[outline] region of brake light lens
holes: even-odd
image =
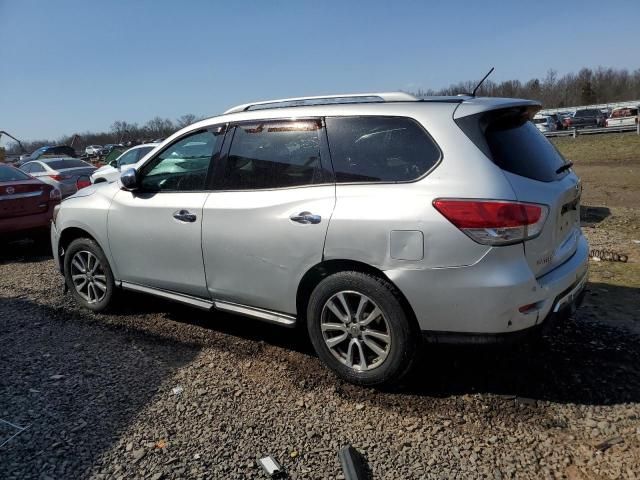
[[[548,214],[548,206],[530,203],[505,201],[458,199],[438,199],[433,202],[434,207],[448,220],[473,240],[480,244],[491,245],[507,245],[522,242],[533,238],[540,234]]]
[[[89,177],[79,177],[76,182],[77,191],[83,188],[85,188],[91,185],[91,182]]]
[[[53,175],[49,175],[49,177],[56,181],[62,181],[65,177],[63,175],[59,174],[51,174]]]

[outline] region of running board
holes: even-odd
[[[135,291],[158,296],[206,310],[210,310],[214,304],[209,300],[204,299],[170,291],[141,285],[124,281],[122,281],[121,286],[123,289]]]
[[[296,316],[273,311],[220,300],[213,301],[170,291],[141,285],[124,281],[119,284],[124,289],[154,295],[209,311],[213,308],[220,310],[254,318],[262,321],[292,328],[296,325]]]
[[[296,317],[294,316],[273,311],[224,301],[215,301],[214,304],[215,308],[219,310],[226,311],[258,319],[267,322],[289,327],[295,327],[296,323]]]

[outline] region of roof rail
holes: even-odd
[[[330,95],[306,97],[301,97],[255,102],[249,103],[236,106],[225,111],[224,114],[236,113],[245,111],[263,109],[318,105],[356,103],[398,102],[409,101],[420,101],[420,99],[410,94],[403,92],[385,92],[381,93],[346,94],[340,95]]]

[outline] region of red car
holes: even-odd
[[[44,233],[48,232],[53,214],[54,206],[61,202],[61,194],[59,190],[52,186],[44,183],[14,167],[6,164],[0,164],[0,239],[21,235]]]

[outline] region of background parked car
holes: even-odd
[[[74,158],[78,156],[75,151],[72,147],[65,145],[59,145],[55,146],[44,146],[36,150],[30,154],[25,156],[21,156],[19,161],[16,165],[18,167],[28,162],[40,159],[42,157],[52,156],[61,157],[69,157]]]
[[[609,127],[632,126],[637,124],[639,120],[639,107],[637,106],[635,107],[619,107],[612,110],[611,115],[606,121],[606,126]]]
[[[105,144],[101,149],[99,153],[100,156],[105,156],[109,154],[113,149],[117,147],[121,147],[123,145],[117,144]]]
[[[144,157],[160,143],[150,143],[133,147],[120,155],[120,156],[106,165],[96,170],[91,176],[91,183],[112,182],[118,179],[123,167],[132,166]]]
[[[564,130],[565,128],[563,122],[564,116],[558,113],[545,114],[552,119],[555,124],[556,128],[554,129],[559,130]]]
[[[598,109],[583,109],[581,110],[577,110],[573,115],[569,116],[564,119],[564,124],[566,128],[573,128],[602,127],[604,126],[605,118],[604,114]]]
[[[533,117],[533,122],[539,131],[543,132],[556,131],[557,129],[556,123],[553,117],[548,115],[537,115]]]
[[[15,167],[0,163],[0,237],[5,238],[28,234],[43,234],[48,238],[49,225],[52,218],[54,206],[60,203],[61,197],[60,191],[53,186],[34,178]]]
[[[100,150],[102,149],[102,145],[90,145],[85,148],[85,154],[89,156],[95,156],[100,154]]]
[[[26,163],[20,167],[21,170],[59,189],[63,199],[75,193],[78,189],[77,183],[79,178],[83,176],[89,176],[94,172],[96,168],[90,164],[79,159],[67,158],[49,158]]]

